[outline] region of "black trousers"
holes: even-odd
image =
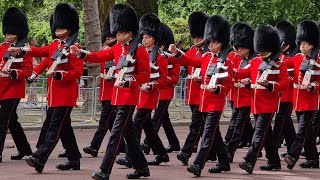
[[[280,159],[278,153],[278,145],[275,140],[276,139],[273,135],[272,131],[271,122],[274,115],[274,113],[264,113],[260,114],[254,115],[256,120],[255,123],[254,133],[252,142],[248,152],[245,157],[244,160],[254,165],[255,165],[258,156],[261,151],[263,146],[265,147],[266,155],[269,164],[280,164]]]
[[[273,130],[274,137],[278,138],[277,139],[277,143],[280,144],[282,143],[282,137],[284,137],[288,151],[291,147],[295,139],[296,135],[296,134],[291,116],[293,108],[293,106],[292,102],[281,102],[279,108],[279,110],[275,117],[275,122]]]
[[[219,123],[222,112],[218,111],[211,111],[213,112],[203,113],[203,117],[204,117],[206,121],[205,122],[204,131],[202,137],[201,147],[194,161],[194,164],[200,165],[202,169],[203,168],[207,159],[211,156],[212,147],[214,147],[218,157],[219,164],[223,165],[228,164],[228,162],[226,154],[225,145],[223,141],[219,127]]]
[[[111,104],[111,100],[106,100],[108,101],[102,101],[102,109],[100,118],[99,123],[98,129],[97,129],[91,142],[91,147],[92,147],[98,151],[100,149],[101,145],[102,142],[108,130],[111,132],[116,116],[116,107],[112,105]]]
[[[152,122],[151,118],[151,114],[152,110],[151,109],[147,109],[141,108],[137,110],[137,111],[133,121],[134,125],[137,129],[138,133],[138,138],[140,139],[141,137],[142,129],[144,130],[146,137],[148,140],[151,146],[150,147],[152,150],[154,154],[162,155],[167,154],[164,146],[157,132],[157,130]]]
[[[232,101],[228,101],[230,104],[232,112],[232,114],[229,124],[227,132],[225,136],[226,145],[228,142],[229,144],[230,139],[231,141],[232,135],[236,126],[236,121],[237,113],[239,113],[235,110],[234,106],[234,102]]]
[[[172,146],[176,146],[179,145],[179,141],[174,130],[170,120],[169,115],[168,108],[171,100],[160,100],[157,108],[155,111],[154,115],[152,118],[152,122],[156,128],[157,132],[159,131],[161,125],[162,125],[170,145]],[[151,146],[150,143],[147,138],[145,138],[144,143],[150,146]]]
[[[132,117],[135,107],[134,105],[122,105],[117,107],[117,112],[113,127],[112,126],[111,134],[105,154],[100,169],[109,175],[111,173],[114,162],[117,155],[120,150],[124,138],[126,142],[128,150],[128,155],[135,169],[140,169],[144,168],[148,166],[147,162],[140,148],[139,139],[138,140],[137,130],[133,124]]]
[[[314,119],[315,111],[309,110],[311,111],[297,111],[296,113],[298,120],[298,130],[296,136],[296,138],[289,151],[289,154],[293,156],[297,162],[298,160],[301,152],[303,147],[304,147],[306,154],[306,159],[309,160],[317,160],[319,159],[317,150],[316,145],[315,138],[311,137],[313,136],[312,129],[312,124]]]
[[[199,105],[190,105],[190,107],[192,114],[191,119],[191,123],[189,127],[189,133],[187,137],[184,145],[182,148],[182,152],[183,152],[189,155],[189,157],[190,157],[193,151],[194,146],[197,146],[199,142],[201,135],[202,137],[205,122],[205,118],[204,120],[201,113],[199,110]]]
[[[40,159],[41,162],[45,163],[55,147],[60,137],[65,147],[68,154],[68,160],[73,161],[79,160],[81,157],[77,144],[76,140],[71,123],[71,119],[70,114],[73,107],[63,106],[58,107],[49,107],[47,112],[46,121],[50,122],[49,127],[47,131],[45,140],[39,149],[32,155]]]
[[[250,119],[250,106],[248,107],[235,108],[236,113],[234,114],[238,115],[235,117],[235,127],[230,140],[228,144],[227,145],[227,150],[230,155],[233,156],[235,152],[237,147],[239,144],[246,129],[246,125]],[[251,127],[251,123],[249,121],[250,125]]]
[[[20,123],[16,120],[18,120],[18,116],[16,112],[17,107],[20,101],[20,99],[6,99],[0,101],[0,157],[4,148],[4,144],[8,128],[10,130],[13,140],[19,152],[25,154],[23,153],[28,154],[32,152],[30,145],[22,128]]]

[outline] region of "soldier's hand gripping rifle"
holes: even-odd
[[[210,80],[207,87],[205,88],[216,88],[217,82],[217,81],[219,78],[223,78],[228,77],[228,72],[222,72],[226,70],[227,70],[228,67],[224,65],[226,61],[227,56],[229,52],[229,49],[227,48],[225,48],[219,55],[218,59],[216,64],[210,64],[207,71],[207,76],[211,76]]]
[[[101,76],[102,78],[110,81],[111,80],[113,80],[116,68],[114,61],[108,61],[105,65],[104,69],[108,72],[105,74],[101,74]]]
[[[302,82],[303,85],[306,86],[310,85],[311,76],[314,75],[320,75],[320,70],[313,70],[314,66],[319,67],[320,69],[320,64],[317,63],[318,54],[319,52],[319,48],[317,48],[313,50],[311,55],[310,56],[311,59],[309,60],[304,59],[301,64],[300,67],[300,72],[303,73],[304,73],[304,78]]]
[[[11,54],[7,51],[4,56],[3,59],[7,60],[6,61],[6,62],[2,69],[1,70],[4,74],[8,74],[9,70],[10,72],[11,65],[15,62],[20,62],[16,57],[19,55],[9,55]],[[19,41],[15,44],[15,47],[24,47],[26,42],[26,38],[23,39]]]
[[[156,63],[160,48],[158,45],[155,45],[152,49],[150,53],[149,52],[150,67],[151,69],[150,80],[152,79],[159,78],[160,76],[159,72],[155,73],[152,73],[152,69],[154,70],[158,70],[159,68],[159,66],[156,66]],[[150,81],[152,82],[148,82],[141,85],[140,89],[144,91],[146,91],[151,90],[153,86],[156,82],[154,81]]]
[[[49,69],[46,74],[47,76],[52,75],[55,71],[58,65],[62,63],[62,59],[66,58],[69,55],[68,51],[71,45],[73,45],[77,38],[78,34],[79,33],[74,33],[68,38],[66,43],[64,44],[63,48],[58,47],[55,52],[51,57],[51,58],[54,62]]]

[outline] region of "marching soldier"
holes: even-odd
[[[19,160],[26,156],[31,155],[32,151],[20,123],[18,121],[18,116],[16,110],[21,98],[25,98],[25,79],[31,75],[32,71],[32,58],[27,57],[23,58],[10,57],[7,52],[8,47],[20,46],[24,46],[25,41],[29,31],[28,27],[27,18],[24,12],[20,9],[14,7],[9,9],[3,14],[2,25],[2,29],[6,39],[7,40],[0,45],[0,94],[0,164],[2,161],[2,153],[7,132],[8,128],[9,129],[18,151],[18,154],[10,156],[12,160]]]
[[[297,34],[296,41],[300,49],[301,53],[286,61],[287,68],[294,68],[294,81],[293,104],[294,109],[296,112],[299,125],[295,140],[291,146],[291,147],[284,159],[287,164],[287,169],[293,169],[293,168],[298,160],[302,149],[304,147],[306,154],[306,159],[307,161],[300,164],[301,168],[319,168],[319,157],[316,146],[316,140],[312,131],[312,124],[314,120],[314,114],[318,107],[318,103],[320,78],[319,68],[320,59],[318,56],[319,48],[319,26],[313,21],[305,20],[300,22],[297,29]]]
[[[63,164],[58,164],[56,168],[62,170],[80,170],[80,161],[81,155],[79,151],[71,124],[71,119],[70,114],[74,106],[76,106],[76,102],[78,95],[78,80],[81,76],[83,71],[83,61],[77,59],[75,56],[68,54],[68,46],[74,44],[79,28],[79,18],[78,13],[74,6],[70,4],[58,4],[55,9],[53,15],[53,28],[58,39],[55,39],[50,45],[39,48],[34,47],[28,48],[11,48],[10,52],[21,54],[30,57],[50,57],[41,62],[34,70],[30,80],[31,81],[47,68],[49,68],[47,73],[48,81],[48,88],[47,96],[48,110],[46,120],[50,122],[45,140],[36,152],[26,160],[28,165],[35,168],[38,173],[42,173],[44,166],[57,143],[60,137],[64,145],[68,154],[68,161]]]
[[[147,162],[150,165],[158,165],[164,162],[169,162],[169,157],[163,144],[153,123],[151,119],[151,112],[157,107],[160,94],[159,91],[166,86],[166,84],[168,73],[167,66],[167,62],[164,55],[159,53],[159,49],[161,45],[161,25],[160,21],[156,15],[152,14],[146,14],[141,17],[139,25],[139,33],[142,38],[142,43],[146,49],[149,54],[151,73],[149,82],[141,85],[140,90],[140,99],[139,103],[137,107],[137,111],[133,122],[138,131],[140,137],[141,137],[142,129],[144,130],[146,137],[149,141],[151,145],[153,151],[156,156],[155,160]],[[131,167],[131,163],[127,156],[117,159],[116,163],[127,166],[127,167]]]
[[[283,63],[279,60],[280,46],[280,40],[276,29],[268,25],[263,25],[257,29],[254,35],[254,49],[260,56],[253,59],[247,68],[241,69],[236,72],[235,78],[238,79],[250,78],[252,91],[251,96],[251,111],[255,118],[255,128],[252,143],[250,148],[244,159],[244,161],[240,162],[239,167],[249,173],[252,173],[259,154],[263,146],[265,146],[266,152],[266,156],[268,159],[268,165],[259,167],[263,170],[281,169],[280,160],[277,149],[278,144],[275,142],[275,138],[272,135],[271,121],[277,109],[279,98],[278,93],[286,90],[288,86],[288,74],[287,69]]]
[[[193,164],[188,166],[187,170],[197,176],[200,176],[207,158],[210,154],[210,149],[215,148],[218,158],[218,163],[216,166],[209,169],[209,173],[220,173],[223,171],[230,171],[230,166],[227,157],[222,137],[219,128],[219,122],[225,103],[225,97],[230,88],[232,69],[230,61],[226,57],[227,55],[226,50],[229,44],[230,34],[230,25],[226,18],[218,15],[210,17],[206,22],[204,34],[204,39],[208,46],[210,53],[206,53],[202,58],[190,58],[184,55],[181,55],[181,52],[176,49],[175,45],[170,45],[170,51],[174,54],[176,58],[180,59],[180,65],[189,65],[197,67],[201,67],[201,84],[199,109],[203,114],[203,115],[206,120],[202,137],[203,141],[200,150],[195,159]],[[226,54],[224,58],[222,57]]]
[[[245,133],[251,133],[245,131],[246,126],[250,125],[253,132],[253,130],[250,121],[251,95],[250,83],[250,79],[246,78],[242,79],[234,78],[233,102],[234,108],[235,122],[235,126],[230,139],[227,145],[227,149],[230,163],[233,161],[234,154],[239,144]],[[228,57],[233,63],[233,68],[237,70],[243,69],[247,67],[255,56],[256,55],[254,51],[253,43],[254,31],[252,27],[246,23],[240,22],[234,25],[231,29],[231,46],[233,44],[234,52],[230,53]]]
[[[90,146],[82,148],[84,152],[96,158],[104,137],[108,129],[111,132],[113,124],[116,114],[116,107],[111,104],[113,88],[115,68],[116,68],[114,59],[113,61],[104,62],[100,63],[101,76],[100,79],[100,100],[102,104],[102,109],[100,118],[99,122],[99,126],[95,133],[90,145]],[[116,41],[115,35],[113,35],[110,31],[109,15],[105,20],[104,25],[102,38],[102,42],[105,43],[104,49],[108,49],[115,45]]]
[[[162,126],[169,142],[169,146],[165,149],[169,154],[173,151],[179,151],[180,149],[179,140],[176,135],[169,116],[168,108],[170,103],[174,96],[174,86],[178,83],[179,79],[180,71],[180,64],[172,64],[168,63],[167,70],[168,68],[168,75],[166,83],[166,87],[162,88],[160,95],[158,104],[157,108],[154,113],[152,120],[157,131],[158,132],[162,124]],[[162,34],[163,32],[162,39],[162,45],[165,45],[164,50],[167,50],[169,46],[169,42],[174,42],[174,37],[171,29],[164,23],[162,23]],[[149,149],[154,145],[146,137],[144,143],[140,145],[147,155],[150,150]]]
[[[127,179],[137,179],[141,177],[146,177],[150,176],[148,164],[140,148],[137,131],[132,122],[132,116],[140,97],[140,85],[149,82],[150,72],[150,68],[148,54],[143,46],[139,46],[140,38],[137,34],[139,28],[137,16],[135,11],[129,4],[116,4],[111,8],[110,15],[110,29],[112,34],[116,34],[116,36],[118,43],[109,49],[96,52],[89,52],[81,50],[75,46],[71,47],[72,53],[90,62],[98,63],[115,60],[117,77],[114,84],[111,104],[117,107],[117,112],[106,152],[100,167],[101,171],[92,174],[92,179],[109,179],[110,175],[116,156],[119,151],[124,138],[127,144],[129,158],[132,162],[135,172],[127,175]]]
[[[274,137],[278,138],[277,139],[277,143],[280,144],[282,143],[282,137],[284,137],[286,144],[288,152],[295,139],[295,135],[296,135],[293,123],[291,116],[293,108],[293,102],[292,104],[293,98],[293,68],[288,69],[289,79],[289,86],[288,90],[281,93],[279,109],[275,117],[275,122],[273,130]],[[286,20],[284,20],[277,23],[275,27],[278,32],[280,37],[281,47],[282,52],[280,58],[284,62],[286,62],[296,54],[298,49],[295,42],[296,36],[296,29],[294,25],[290,22]]]

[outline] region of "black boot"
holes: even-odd
[[[32,155],[32,152],[31,151],[27,153],[22,153],[18,152],[18,153],[11,156],[11,160],[21,160],[24,156],[28,156]]]
[[[253,165],[251,163],[244,161],[243,161],[239,163],[239,167],[244,170],[248,173],[251,174],[253,171]]]
[[[291,170],[292,170],[295,165],[296,161],[294,157],[293,157],[289,154],[287,154],[284,158],[284,160],[287,164],[287,168]]]
[[[129,168],[132,168],[132,163],[130,159],[129,160],[128,156],[124,156],[124,157],[117,159],[116,162],[117,164],[125,166]]]
[[[187,168],[187,171],[194,174],[195,176],[199,177],[201,174],[201,170],[202,170],[200,166],[201,165],[194,164],[193,165],[189,165]]]
[[[61,158],[67,158],[68,157],[68,153],[66,151],[64,152],[59,154],[58,157]]]
[[[136,170],[132,173],[127,174],[127,179],[139,179],[141,177],[149,177],[150,175],[149,168],[147,167],[142,169]]]
[[[146,155],[150,154],[150,148],[147,144],[141,143],[140,146],[141,150],[146,154],[148,154]]]
[[[230,171],[230,164],[222,165],[219,164],[219,162],[216,166],[216,167],[209,168],[208,172],[211,173],[221,173],[223,171]]]
[[[2,155],[0,155],[0,163],[2,163]]]
[[[38,173],[42,173],[44,166],[44,165],[39,159],[32,156],[29,156],[26,160],[26,161],[29,166],[36,168],[35,169]]]
[[[109,174],[105,173],[102,171],[98,172],[96,172],[91,175],[92,178],[98,180],[109,180],[109,176],[111,176]]]
[[[180,145],[179,144],[174,146],[173,145],[169,145],[166,149],[166,152],[169,153],[173,152],[174,151],[180,151]]]
[[[279,156],[284,157],[289,153],[286,152],[284,153],[283,153]]]
[[[319,168],[319,161],[317,160],[307,160],[307,161],[300,164],[300,167],[305,168]]]
[[[62,170],[69,170],[71,169],[76,170],[80,170],[80,160],[75,160],[77,161],[68,161],[63,164],[58,164],[56,167],[57,169]]]
[[[195,145],[193,148],[193,153],[196,153],[198,148],[199,147]]]
[[[188,164],[189,156],[189,155],[181,151],[177,154],[177,159],[181,161],[184,165],[187,165]]]
[[[306,157],[306,155],[305,151],[302,151],[300,155],[304,157]]]
[[[159,165],[163,162],[165,163],[170,161],[168,154],[163,154],[165,155],[157,155],[155,159],[156,160],[150,161],[148,161],[148,164],[151,165]]]
[[[269,164],[260,166],[260,169],[263,170],[269,171],[274,170],[280,170],[281,168],[281,164],[280,163],[278,164],[271,164],[267,163]]]
[[[94,157],[97,157],[98,151],[91,146],[87,147],[84,147],[83,150],[85,153],[89,154]]]

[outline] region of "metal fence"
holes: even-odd
[[[100,77],[86,76],[82,76],[79,81],[79,95],[77,100],[77,104],[74,108],[71,115],[73,123],[89,123],[100,120],[99,119],[101,111],[101,103],[99,99]],[[34,83],[28,84],[26,90],[26,97],[21,100],[18,109],[19,120],[24,126],[28,126],[37,124],[41,124],[44,120],[46,116],[46,103],[47,81],[47,77],[39,76]],[[190,108],[186,104],[186,88],[187,78],[180,78],[179,83],[175,87],[175,94],[169,106],[170,118],[174,121],[182,119],[189,119],[191,116]]]

